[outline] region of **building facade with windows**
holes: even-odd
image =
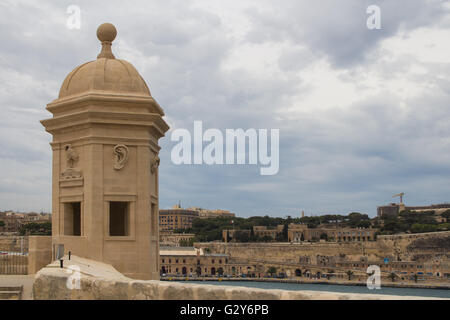
[[[256,266],[248,263],[236,262],[229,258],[228,254],[210,254],[201,249],[191,247],[183,248],[162,248],[160,250],[160,272],[161,276],[167,276],[206,277],[235,276],[243,275],[250,276],[254,276],[256,271]]]
[[[375,234],[376,230],[371,228],[345,228],[347,227],[339,228],[325,227],[309,228],[304,224],[290,224],[288,230],[288,238],[289,242],[316,241],[322,240],[340,242],[371,241],[375,241]]]
[[[159,236],[160,234],[160,247],[180,247],[180,245],[182,245],[186,243],[192,243],[195,236],[195,234],[187,233],[177,233],[166,231],[160,231]]]
[[[159,210],[159,223],[160,231],[164,232],[178,230],[186,230],[192,228],[192,223],[194,219],[199,217],[198,212],[194,210],[184,209],[177,205],[170,209],[163,209]]]
[[[199,219],[200,218],[204,219],[211,218],[224,217],[228,217],[230,218],[235,217],[235,214],[227,210],[220,210],[222,209],[213,210],[205,209],[197,207],[190,207],[189,210],[194,210],[198,212]]]

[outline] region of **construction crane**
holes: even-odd
[[[400,197],[400,204],[403,204],[403,195],[404,197],[405,193],[398,193],[400,194],[396,194],[392,197],[394,198],[395,197]]]

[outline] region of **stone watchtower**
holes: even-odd
[[[97,36],[103,47],[96,60],[83,64],[72,71],[64,80],[57,99],[47,105],[47,110],[54,115],[51,119],[41,121],[47,132],[53,135],[52,148],[53,152],[52,183],[52,245],[63,244],[66,253],[70,250],[74,255],[111,264],[124,275],[137,279],[159,279],[159,255],[158,182],[159,150],[158,141],[169,128],[163,119],[163,110],[152,97],[145,82],[138,72],[129,62],[115,58],[110,48],[117,32],[112,24],[102,24],[97,31]]]

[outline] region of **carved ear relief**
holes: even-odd
[[[113,166],[115,170],[120,170],[124,167],[128,160],[128,156],[129,152],[127,146],[123,145],[116,145],[113,150],[114,158],[114,166]]]

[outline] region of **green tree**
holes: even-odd
[[[5,222],[2,220],[0,220],[0,227],[4,227],[5,226]]]
[[[244,242],[242,243],[249,242],[250,240],[250,236],[249,232],[243,231],[236,231],[233,238],[236,242]]]
[[[415,283],[417,283],[418,279],[418,275],[416,274],[414,274],[413,277]]]
[[[391,272],[388,276],[389,280],[390,278],[393,283],[397,277],[397,275],[396,274],[392,272],[392,274]]]
[[[267,273],[272,276],[275,275],[276,275],[277,271],[277,268],[272,266],[270,268],[269,266]]]
[[[284,225],[281,235],[280,240],[283,241],[288,241],[288,232],[290,221],[291,219],[289,215],[288,219]]]
[[[346,273],[348,277],[349,282],[350,281],[353,274],[354,274],[353,271],[349,270],[346,272]]]
[[[191,239],[181,239],[179,242],[180,247],[192,247],[194,242],[194,238],[189,238]]]
[[[371,225],[370,220],[370,219],[367,214],[362,214],[358,212],[352,212],[346,217],[347,223],[347,225],[353,228],[360,227],[367,227]]]
[[[444,218],[445,218],[447,223],[449,223],[450,221],[450,209],[449,209],[445,211],[440,215]]]
[[[255,241],[257,237],[256,237],[254,232],[254,228],[252,227],[250,230],[250,237],[251,241]]]
[[[231,241],[231,239],[229,233],[230,232],[226,232],[226,241],[227,243]]]
[[[363,220],[359,221],[356,225],[357,228],[369,228],[373,225],[372,224],[370,220]]]
[[[437,225],[416,223],[411,226],[410,231],[413,233],[418,233],[433,232],[437,231],[438,227]]]
[[[21,226],[19,230],[19,234],[22,236],[27,235],[51,235],[51,231],[52,227],[51,222],[39,223],[31,222],[33,223],[28,223]]]
[[[272,242],[273,240],[273,238],[271,236],[265,235],[259,239],[261,240],[259,241],[264,242]]]
[[[441,223],[443,224],[439,224],[437,227],[437,231],[446,231],[450,230],[450,223]]]

